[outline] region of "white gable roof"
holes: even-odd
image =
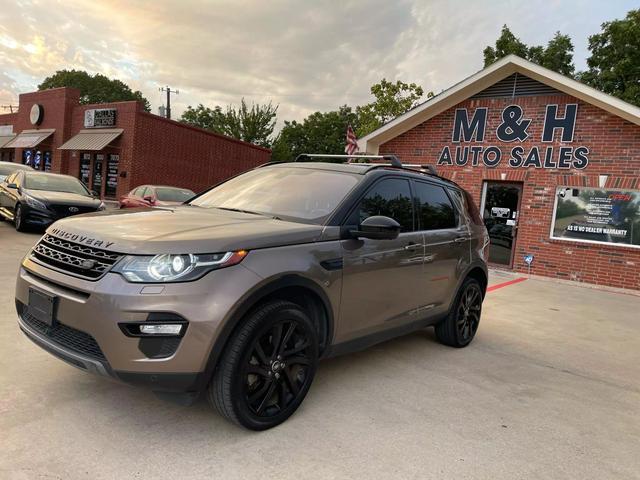
[[[553,71],[545,68],[514,55],[508,55],[409,111],[382,126],[376,130],[358,140],[359,151],[377,155],[379,146],[457,104],[489,87],[499,81],[515,73],[519,73],[598,107],[633,123],[640,125],[640,108]]]

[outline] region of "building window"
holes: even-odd
[[[118,177],[119,155],[113,154],[109,154],[107,162],[107,174],[105,189],[105,197],[114,197],[116,196],[118,181]]]

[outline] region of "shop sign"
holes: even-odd
[[[116,125],[116,109],[91,109],[85,111],[84,120],[84,128],[97,128],[112,127]]]
[[[632,191],[596,189],[583,187],[579,188],[559,187],[557,192],[551,231],[551,237],[556,239],[624,245],[640,247],[640,191]]]
[[[495,135],[498,141],[508,144],[515,143],[506,156],[499,145],[477,145],[484,142],[487,126],[488,108],[484,107],[477,108],[470,119],[466,108],[455,109],[452,143],[471,143],[475,145],[457,145],[453,147],[445,146],[439,156],[437,165],[478,166],[496,167],[505,164],[513,168],[572,169],[585,169],[588,164],[589,149],[585,146],[570,146],[564,144],[573,143],[578,104],[566,104],[562,115],[559,111],[559,106],[555,104],[546,106],[544,119],[539,140],[550,145],[526,148],[521,144],[532,137],[530,130],[532,120],[527,118],[522,107],[518,105],[511,105],[504,108],[501,113],[501,121],[496,130]],[[561,140],[563,146],[553,146],[554,140]]]

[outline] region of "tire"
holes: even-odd
[[[311,320],[301,307],[288,301],[274,300],[263,304],[249,314],[228,342],[207,390],[207,398],[222,416],[239,425],[252,430],[264,430],[277,426],[293,414],[302,402],[310,387],[317,368],[318,358],[318,343],[316,330]]]
[[[453,347],[460,348],[465,347],[471,343],[477,331],[480,320],[483,296],[481,287],[478,281],[472,278],[466,278],[460,288],[455,301],[449,313],[445,319],[435,326],[436,337],[440,343]]]
[[[26,230],[26,226],[23,217],[23,213],[21,204],[17,204],[14,211],[14,225],[16,230],[20,232],[24,232]]]

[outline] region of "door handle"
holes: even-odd
[[[456,237],[454,240],[455,243],[462,243],[467,241],[470,240],[470,237]]]
[[[404,250],[408,251],[412,251],[422,247],[422,245],[421,244],[413,243],[409,243],[408,245],[404,246]]]

